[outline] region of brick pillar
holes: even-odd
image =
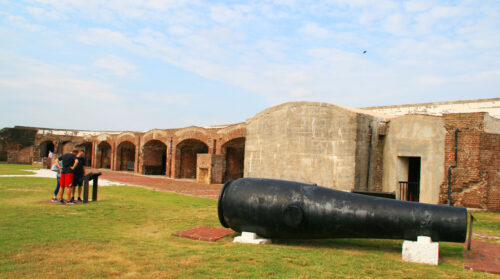
[[[171,136],[169,142],[169,143],[167,146],[166,155],[167,153],[166,160],[167,160],[166,165],[166,176],[171,177],[172,177],[172,159],[173,153],[172,146],[173,140]]]
[[[139,160],[140,156],[140,139],[139,137],[136,141],[135,155],[134,162],[134,172],[136,173],[140,173],[140,164]]]
[[[91,166],[92,168],[96,168],[97,154],[97,145],[95,141],[93,141],[92,144],[92,155]]]
[[[113,144],[111,146],[111,152],[110,156],[111,164],[110,168],[111,170],[115,170],[115,161],[116,153],[115,155],[116,151],[116,145],[114,141]]]

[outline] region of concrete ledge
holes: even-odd
[[[402,248],[402,257],[403,261],[416,263],[420,263],[434,265],[439,265],[439,243],[435,242],[432,242],[431,238],[426,236],[418,236],[417,241],[404,241]]]
[[[259,244],[271,244],[271,240],[270,239],[256,238],[258,237],[257,234],[250,232],[242,232],[242,235],[234,238],[233,242],[236,243],[240,243]]]

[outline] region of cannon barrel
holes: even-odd
[[[416,240],[418,236],[429,236],[434,241],[465,242],[467,227],[467,209],[460,207],[453,207],[395,200],[350,193],[302,183],[270,179],[248,178],[243,178],[226,182],[221,190],[218,201],[218,214],[220,222],[223,226],[239,232],[245,231],[256,233],[262,237],[271,238],[370,238]]]

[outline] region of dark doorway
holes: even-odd
[[[50,152],[54,153],[54,143],[51,141],[45,141],[40,144],[40,157],[48,157],[49,153]]]
[[[408,195],[407,200],[410,201],[414,201],[419,202],[420,184],[421,159],[420,157],[411,157],[409,158],[408,181]]]
[[[125,171],[134,171],[135,159],[135,145],[132,143],[128,141],[123,141],[125,142],[120,143],[117,148],[117,158],[118,170]]]
[[[179,170],[178,175],[179,178],[196,178],[197,158],[197,153],[208,153],[208,146],[204,143],[198,140],[194,139],[188,139],[181,142],[177,145],[177,155],[179,159],[179,163],[178,166]]]
[[[84,151],[85,165],[85,166],[89,167],[91,166],[92,158],[92,143],[90,142],[86,142],[76,146],[77,149],[82,150]]]
[[[226,143],[222,146],[222,151],[225,156],[225,169],[224,173],[223,182],[230,180],[234,180],[243,177],[244,167],[245,138],[238,138],[231,140]]]
[[[110,169],[111,163],[111,148],[110,144],[104,141],[97,146],[97,156],[96,168],[105,168]]]
[[[143,147],[143,173],[151,175],[166,175],[166,145],[162,142],[158,140],[149,140]]]

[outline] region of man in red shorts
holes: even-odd
[[[76,159],[76,155],[78,152],[78,150],[74,150],[70,153],[67,153],[59,157],[56,161],[57,166],[61,169],[60,184],[60,189],[59,191],[60,199],[59,203],[64,204],[65,202],[63,198],[65,188],[68,188],[67,195],[68,204],[75,204],[74,202],[70,202],[72,192],[73,180],[73,169],[77,166],[78,162]],[[62,161],[62,167],[60,162]]]

